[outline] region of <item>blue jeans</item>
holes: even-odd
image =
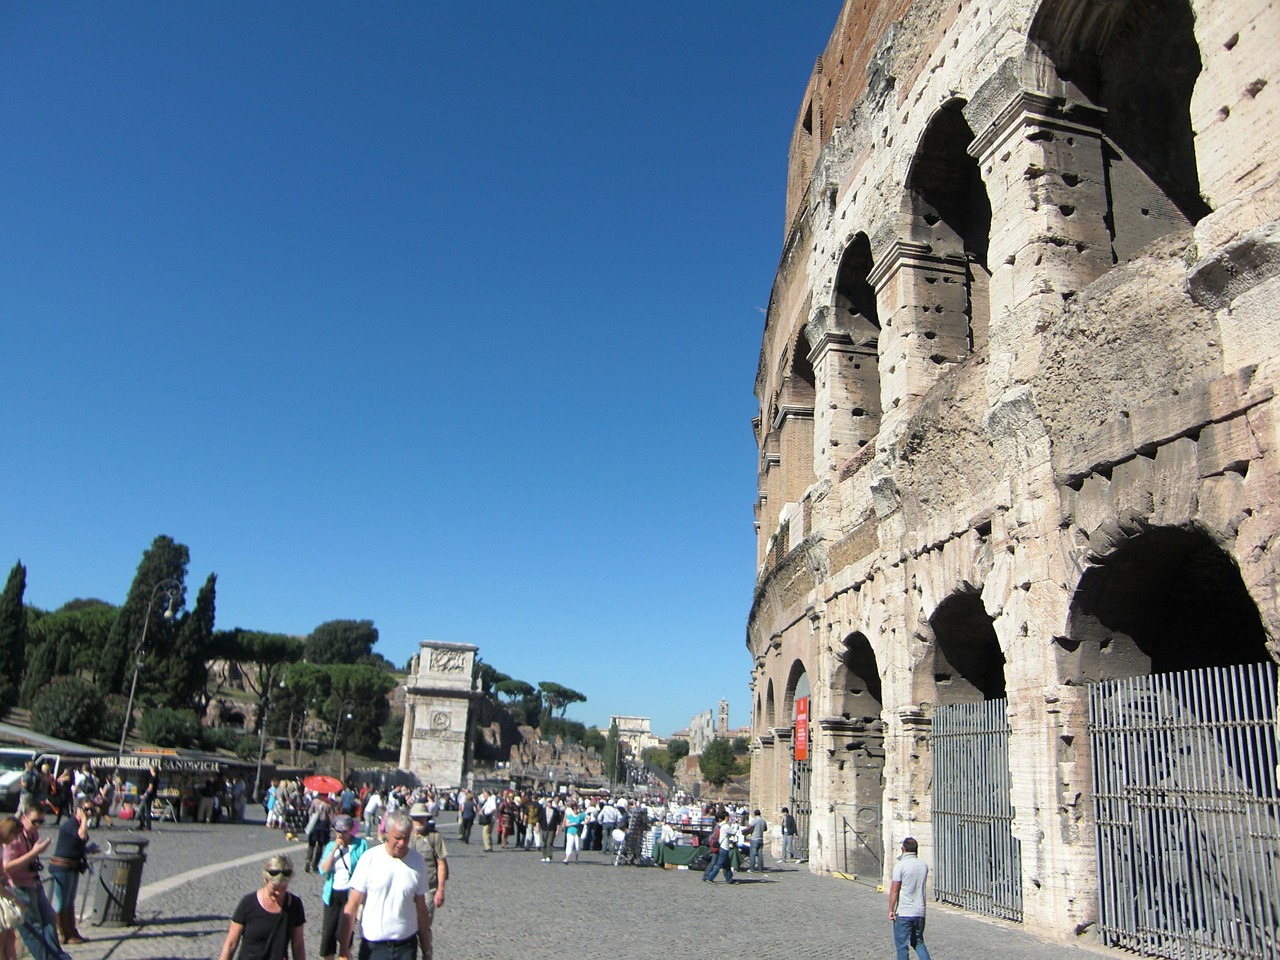
[[[919,960],[931,960],[929,952],[924,941],[925,917],[907,917],[897,916],[893,922],[894,938],[898,960],[909,960],[909,948],[914,947]]]
[[[381,941],[373,942],[362,939],[358,954],[359,960],[417,960],[419,947],[418,937],[414,936],[400,941]]]
[[[726,882],[733,882],[733,876],[730,861],[731,850],[724,846],[713,860],[704,874],[704,879],[713,882],[718,872],[724,870]]]
[[[791,859],[795,859],[795,835],[788,834],[783,836],[782,841],[782,850],[781,859],[784,861]]]
[[[748,867],[748,872],[755,871],[764,871],[764,862],[762,849],[763,845],[763,839],[757,840],[753,839],[750,843],[750,849]]]
[[[30,888],[14,886],[13,890],[26,908],[23,922],[18,930],[33,960],[72,960],[61,948],[55,926],[55,912],[42,886],[38,885]]]

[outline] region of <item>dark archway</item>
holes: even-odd
[[[854,443],[860,448],[873,441],[879,430],[881,410],[881,388],[879,366],[879,337],[881,329],[875,291],[868,278],[873,265],[870,243],[865,233],[858,233],[845,250],[836,276],[835,307],[839,329],[846,331],[850,339],[848,362],[834,372],[842,381],[832,389],[846,399]]]
[[[1106,156],[1107,185],[1114,258],[1122,261],[1155,238],[1199,221],[1209,210],[1200,193],[1190,108],[1192,95],[1202,67],[1193,11],[1185,0],[1171,3],[1148,0],[1052,0],[1040,7],[1029,37],[1053,65],[1062,80],[1075,86],[1093,105],[1106,109],[1101,130],[1117,152]]]
[[[1004,656],[999,644],[990,615],[986,611],[978,594],[973,591],[950,595],[937,609],[929,620],[935,637],[934,678],[937,693],[936,704],[947,705],[1005,698]]]
[[[940,302],[937,336],[938,359],[959,360],[965,353],[985,346],[989,321],[989,279],[988,252],[992,212],[977,160],[966,151],[975,138],[962,112],[965,102],[957,99],[943,106],[930,120],[913,159],[906,183],[911,206],[913,240],[926,244],[932,255],[964,265],[965,283],[961,303]]]
[[[847,720],[879,721],[882,708],[882,695],[881,680],[874,651],[865,635],[860,632],[855,632],[845,639],[839,667],[836,674],[838,704],[840,713]]]
[[[1173,528],[1156,528],[1133,539],[1082,577],[1071,606],[1070,637],[1057,639],[1064,679],[1070,683],[1085,683],[1145,675],[1264,662],[1269,659],[1263,622],[1233,559],[1202,532]]]

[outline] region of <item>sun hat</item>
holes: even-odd
[[[421,802],[415,802],[412,806],[409,812],[410,817],[416,819],[430,819],[431,815],[427,805]]]

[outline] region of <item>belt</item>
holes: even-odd
[[[405,945],[417,942],[418,936],[415,934],[405,938],[396,940],[364,940],[363,942],[373,945]]]
[[[78,868],[81,861],[76,859],[57,857],[50,857],[50,865],[62,867],[73,867]]]

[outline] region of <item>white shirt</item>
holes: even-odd
[[[351,888],[365,895],[360,929],[364,938],[371,941],[401,940],[419,934],[415,899],[419,894],[425,898],[429,890],[424,858],[411,848],[402,859],[391,857],[383,844],[369,849],[359,860],[351,879]]]

